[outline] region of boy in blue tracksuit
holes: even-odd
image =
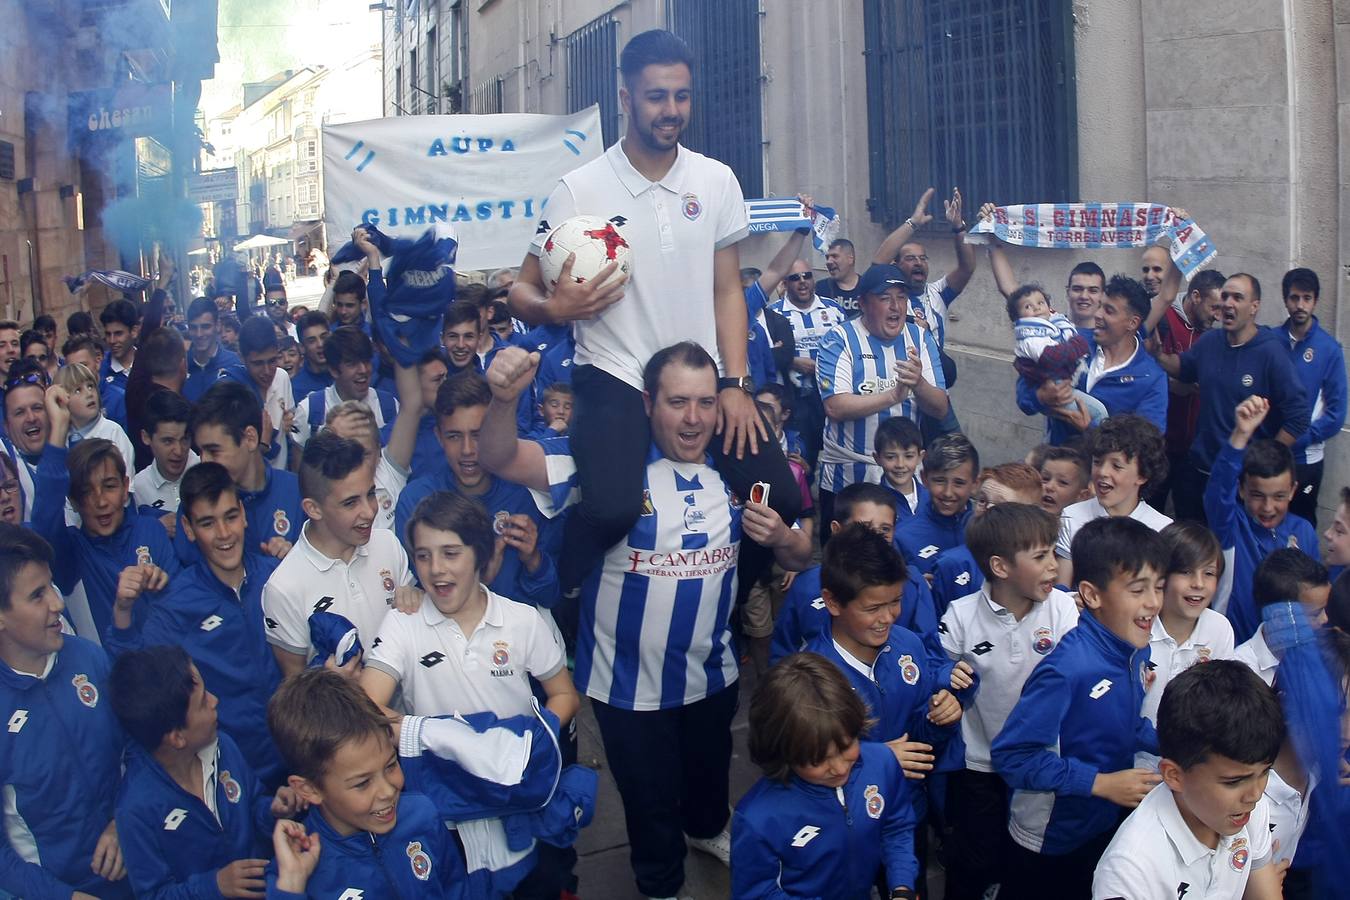
[[[808,646],[815,636],[828,629],[830,617],[821,593],[821,567],[814,566],[796,575],[775,623],[770,652],[771,663]],[[868,483],[856,483],[841,490],[835,497],[834,513],[836,518],[829,526],[831,535],[851,523],[862,523],[892,540],[896,517],[893,494],[880,486]],[[921,637],[931,657],[942,663],[946,659],[937,636],[937,618],[927,583],[917,569],[907,566],[899,616],[896,623]]]
[[[124,739],[105,695],[108,672],[107,655],[94,643],[61,633],[62,596],[52,587],[53,549],[30,529],[0,522],[0,706],[0,715],[6,723],[5,741],[0,741],[0,784],[6,796],[6,840],[0,844],[0,890],[30,900],[65,900],[77,891],[102,898],[128,898],[133,894],[122,867],[113,817]]]
[[[931,442],[925,454],[924,481],[929,493],[928,501],[919,506],[913,517],[900,521],[895,530],[895,543],[909,565],[915,567],[926,576],[933,575],[938,553],[964,543],[964,532],[970,516],[970,500],[976,489],[980,458],[973,444],[961,433],[950,433]]]
[[[438,390],[435,409],[445,457],[440,467],[413,480],[402,490],[395,511],[395,532],[412,553],[405,528],[420,500],[437,491],[453,491],[478,500],[487,509],[504,549],[500,569],[487,587],[502,595],[546,610],[555,606],[560,596],[558,578],[553,556],[559,535],[556,525],[543,519],[528,489],[489,474],[478,460],[477,437],[492,397],[484,376],[469,372],[449,379]]]
[[[290,816],[301,807],[289,786],[268,794],[229,735],[218,730],[216,699],[186,652],[179,646],[156,646],[127,652],[115,661],[110,679],[111,704],[123,728],[133,740],[118,798],[116,821],[129,879],[138,897],[153,900],[214,900],[262,890],[267,838],[275,817]]]
[[[1320,282],[1315,272],[1306,268],[1296,268],[1286,273],[1282,281],[1282,294],[1288,317],[1279,330],[1288,343],[1289,358],[1302,386],[1310,408],[1310,425],[1292,446],[1297,467],[1296,473],[1300,486],[1291,508],[1302,518],[1315,522],[1327,442],[1337,435],[1347,420],[1347,377],[1344,353],[1337,339],[1323,329],[1314,313],[1320,294]]]
[[[262,406],[253,392],[242,384],[225,378],[213,386],[193,408],[191,430],[202,461],[221,463],[236,484],[246,515],[245,539],[249,548],[280,559],[299,538],[300,530],[305,520],[297,476],[292,472],[276,469],[267,463],[259,436],[262,432]],[[200,550],[186,537],[183,512],[180,506],[173,549],[184,566],[201,560]]]
[[[430,800],[422,794],[403,793],[404,778],[390,721],[354,683],[334,672],[312,667],[288,679],[277,692],[269,708],[269,725],[289,769],[291,786],[311,808],[303,823],[280,822],[273,836],[276,858],[266,871],[267,896],[276,900],[299,898],[459,898],[464,896],[465,866],[460,852]]]
[[[860,523],[840,530],[827,544],[821,569],[822,596],[830,618],[829,626],[806,647],[837,666],[866,704],[871,725],[863,736],[889,745],[904,769],[916,819],[922,826],[928,811],[923,779],[933,771],[936,756],[954,735],[961,715],[961,704],[948,688],[954,682],[970,687],[968,664],[957,673],[946,659],[932,660],[919,636],[896,624],[906,572],[903,561],[885,538]],[[919,867],[918,884],[926,883],[926,829],[920,827],[915,843]]]
[[[219,700],[219,717],[224,730],[235,738],[254,773],[269,787],[277,785],[283,776],[281,761],[266,726],[267,702],[282,679],[275,657],[265,639],[261,594],[278,561],[248,547],[245,537],[245,513],[236,487],[224,467],[216,463],[201,463],[184,474],[180,498],[187,538],[199,548],[202,559],[177,574],[169,589],[149,594],[139,632],[130,629],[132,607],[138,597],[119,595],[106,641],[109,651],[115,655],[143,646],[179,645],[192,656],[198,669]]]
[[[1047,876],[1052,872],[1057,895],[1079,897],[1089,894],[1094,866],[1122,818],[1122,808],[1133,808],[1159,780],[1155,772],[1133,768],[1135,751],[1157,752],[1157,733],[1142,713],[1150,633],[1162,604],[1160,587],[1167,553],[1158,533],[1134,519],[1119,517],[1094,520],[1079,530],[1072,543],[1074,572],[1085,613],[1027,678],[1018,701],[991,747],[993,765],[1012,790],[1009,830],[1014,842],[1000,897],[1044,897]]]
[[[770,669],[755,692],[750,708],[750,756],[765,774],[737,804],[732,823],[731,875],[733,900],[804,897],[862,900],[868,898],[883,866],[890,898],[914,900],[918,869],[914,851],[915,820],[899,763],[887,746],[860,740],[867,716],[864,704],[837,668],[813,653],[794,654]]]
[[[923,464],[924,454],[922,434],[917,423],[907,417],[893,417],[883,421],[878,425],[874,439],[874,459],[882,471],[881,485],[895,496],[898,522],[903,522],[913,517],[918,511],[929,503],[929,493],[917,475]]]
[[[51,543],[57,559],[56,586],[68,597],[82,581],[87,603],[71,607],[71,618],[78,634],[99,643],[111,625],[112,611],[119,580],[127,569],[160,570],[156,578],[175,576],[180,568],[165,530],[156,517],[139,515],[128,503],[130,483],[124,460],[114,444],[104,439],[86,439],[68,450],[65,445],[70,423],[66,392],[58,386],[48,390],[47,407],[51,429],[37,469],[33,528]],[[65,501],[68,496],[82,519],[78,527],[65,524]]]
[[[1226,445],[1218,451],[1204,495],[1205,517],[1223,547],[1226,568],[1212,607],[1226,615],[1232,625],[1237,645],[1251,638],[1261,621],[1252,601],[1253,576],[1262,559],[1275,550],[1291,546],[1319,559],[1318,534],[1309,522],[1289,512],[1290,503],[1298,489],[1292,455],[1286,446],[1275,440],[1251,440],[1271,411],[1270,401],[1257,395],[1239,402],[1235,412],[1236,423]]]

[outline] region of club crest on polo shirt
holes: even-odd
[[[283,536],[289,533],[291,526],[285,511],[281,509],[274,510],[273,521],[274,519],[274,530],[277,535]]]
[[[491,657],[492,669],[490,674],[494,677],[508,677],[514,675],[514,667],[510,665],[511,659],[509,649],[509,643],[505,641],[494,641],[493,646],[493,652]]]
[[[411,870],[416,878],[421,881],[427,881],[431,873],[432,865],[429,855],[423,850],[420,842],[414,841],[408,844],[405,851],[410,861]]]
[[[1230,867],[1236,872],[1241,872],[1245,870],[1249,859],[1249,851],[1247,845],[1247,838],[1239,837],[1234,839],[1230,849],[1231,850],[1229,862]]]
[[[900,670],[902,679],[907,685],[913,685],[917,683],[920,675],[920,671],[918,666],[910,655],[904,654],[899,657],[898,662],[898,666]]]
[[[241,796],[242,791],[238,781],[233,778],[229,771],[222,771],[220,775],[220,782],[223,789],[226,800],[232,804],[237,804]]]
[[[380,570],[380,575],[384,589],[388,592],[393,593],[396,588],[396,584],[391,572],[388,568]]]
[[[99,700],[99,692],[96,686],[91,682],[86,674],[77,674],[72,679],[72,683],[76,691],[78,698],[82,704],[91,709],[96,707]]]
[[[885,807],[885,799],[879,792],[878,786],[873,784],[866,787],[864,793],[865,805],[868,816],[874,819],[879,819],[883,812]]]
[[[1212,653],[1212,649],[1207,645],[1195,645],[1194,649],[1197,656],[1197,661],[1201,663],[1207,663],[1211,661]]]
[[[696,194],[692,193],[686,193],[682,198],[682,211],[685,217],[691,221],[695,221],[702,215],[702,206]]]
[[[1044,655],[1048,654],[1054,647],[1053,632],[1049,627],[1043,626],[1036,629],[1033,635],[1033,649],[1037,654]]]
[[[143,545],[136,548],[136,555],[137,565],[142,566],[153,565],[153,561],[151,553],[147,545]]]

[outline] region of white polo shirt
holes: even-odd
[[[992,600],[986,588],[953,601],[939,624],[939,637],[948,656],[955,661],[965,660],[979,675],[980,685],[975,701],[962,715],[961,727],[966,746],[966,767],[975,771],[994,773],[989,748],[1021,696],[1022,687],[1034,668],[1078,622],[1078,608],[1070,595],[1054,588],[1045,601],[1035,604],[1020,623],[1009,611]]]
[[[170,480],[161,474],[156,461],[152,462],[137,473],[132,480],[131,488],[137,506],[148,506],[170,512],[177,510],[179,506],[181,475],[178,480]],[[184,472],[200,462],[199,457],[190,449]]]
[[[1270,826],[1272,841],[1272,862],[1292,860],[1296,854],[1299,841],[1307,825],[1310,811],[1309,799],[1317,786],[1316,776],[1309,772],[1307,787],[1301,792],[1291,786],[1272,768],[1264,794],[1266,800],[1269,804]],[[1273,844],[1278,841],[1278,850]]]
[[[263,400],[263,406],[271,421],[274,430],[273,443],[280,441],[280,448],[277,454],[269,463],[275,468],[286,469],[288,465],[288,443],[280,432],[285,412],[294,408],[295,404],[289,374],[279,366]]]
[[[374,481],[378,507],[374,523],[374,528],[390,530],[394,529],[395,513],[399,497],[408,480],[408,473],[400,469],[389,461],[386,451],[382,451],[375,468]]]
[[[1060,530],[1055,550],[1057,558],[1071,559],[1071,541],[1081,527],[1089,522],[1099,518],[1106,518],[1109,514],[1095,496],[1088,499],[1065,507],[1061,515]],[[1172,519],[1151,507],[1141,499],[1129,517],[1143,523],[1153,530],[1159,532],[1172,523]]]
[[[389,675],[400,684],[405,705],[414,715],[450,715],[490,711],[500,717],[530,714],[532,697],[528,675],[542,682],[556,675],[566,664],[563,648],[536,608],[505,598],[480,585],[488,597],[483,617],[470,635],[465,635],[456,621],[446,616],[425,595],[421,608],[411,615],[390,609],[379,628],[378,639],[366,655],[366,664]]]
[[[1258,801],[1246,826],[1234,836],[1221,838],[1213,851],[1199,841],[1182,819],[1173,793],[1166,783],[1156,785],[1120,827],[1095,868],[1092,900],[1231,900],[1242,897],[1250,872],[1272,861],[1268,802],[1264,797]]]
[[[135,458],[133,446],[122,426],[100,412],[99,417],[83,429],[77,428],[71,425],[67,442],[68,447],[73,447],[82,440],[97,438],[106,439],[113,443],[123,458],[127,473],[135,473]]]
[[[1279,660],[1269,648],[1264,638],[1263,624],[1257,630],[1250,639],[1237,647],[1233,654],[1233,658],[1246,664],[1269,686],[1273,686]]]
[[[264,588],[262,597],[266,640],[284,650],[308,658],[312,655],[308,618],[314,612],[327,611],[342,615],[357,628],[363,647],[369,653],[385,614],[391,607],[396,586],[411,583],[407,554],[391,530],[374,529],[367,544],[356,549],[349,563],[323,556],[308,540],[308,530],[312,523],[307,522],[302,528],[299,540],[274,571]]]
[[[576,364],[592,364],[639,390],[643,366],[659,349],[684,340],[695,340],[717,360],[720,367],[714,311],[714,253],[739,242],[749,231],[741,185],[727,165],[680,146],[673,166],[659,182],[651,182],[632,166],[618,141],[602,156],[563,176],[547,200],[530,252],[538,257],[548,233],[561,222],[578,214],[593,215],[614,222],[633,250],[632,270],[622,299],[593,319],[573,323]]]
[[[1234,651],[1234,637],[1231,625],[1226,617],[1210,609],[1203,609],[1190,638],[1180,644],[1167,632],[1160,615],[1154,618],[1150,640],[1150,659],[1147,665],[1145,692],[1142,715],[1156,725],[1158,708],[1166,686],[1175,677],[1198,662],[1207,662],[1217,659],[1232,659]],[[1135,756],[1136,767],[1156,770],[1160,756],[1140,751]]]
[[[293,422],[293,439],[302,448],[313,434],[310,425],[310,397],[306,396],[298,402]],[[374,415],[377,429],[382,429],[387,423],[387,417],[377,388],[369,387],[363,401]],[[323,392],[325,414],[343,402],[334,385],[328,385]],[[397,412],[397,400],[391,404],[393,412]]]

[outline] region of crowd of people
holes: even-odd
[[[65,321],[0,322],[4,425],[0,470],[0,776],[5,793],[0,896],[57,897],[605,897],[614,886],[577,883],[574,841],[595,810],[596,774],[577,764],[576,717],[587,697],[623,810],[634,880],[645,897],[679,897],[688,848],[725,862],[735,898],[927,897],[935,863],[947,898],[1223,898],[1334,897],[1346,892],[1350,631],[1350,487],[1340,487],[1323,555],[1315,525],[1327,449],[1346,421],[1343,349],[1318,325],[1319,277],[1298,267],[1281,279],[1286,322],[1262,328],[1258,278],[1203,270],[1185,284],[1163,247],[1144,250],[1136,278],[1083,261],[1069,272],[1061,312],[1047,287],[1017,283],[1009,251],[995,243],[987,257],[1010,319],[1017,406],[1045,420],[1045,440],[1023,459],[992,458],[962,433],[947,325],[978,264],[963,195],[926,192],[862,267],[849,239],[831,242],[819,280],[796,231],[762,269],[742,268],[737,246],[749,231],[741,190],[727,166],[679,146],[691,112],[691,56],[669,31],[636,35],[621,54],[625,139],[559,181],[521,266],[445,292],[437,345],[409,359],[379,338],[390,267],[377,234],[359,226],[329,269],[318,308],[290,310],[281,273],[251,291],[204,280],[175,323],[167,259],[146,301],[119,299]],[[623,224],[634,272],[546,283],[538,260],[552,226],[581,213]],[[744,796],[732,796],[733,717],[748,702],[749,755],[764,775]],[[950,233],[956,266],[934,279],[922,235]]]

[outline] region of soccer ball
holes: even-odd
[[[620,229],[612,223],[596,216],[580,215],[565,220],[550,232],[544,242],[540,259],[541,272],[546,286],[550,292],[556,288],[562,269],[571,253],[577,254],[569,277],[580,285],[594,278],[601,269],[612,262],[618,262],[618,273],[631,276],[632,260],[631,248]]]

